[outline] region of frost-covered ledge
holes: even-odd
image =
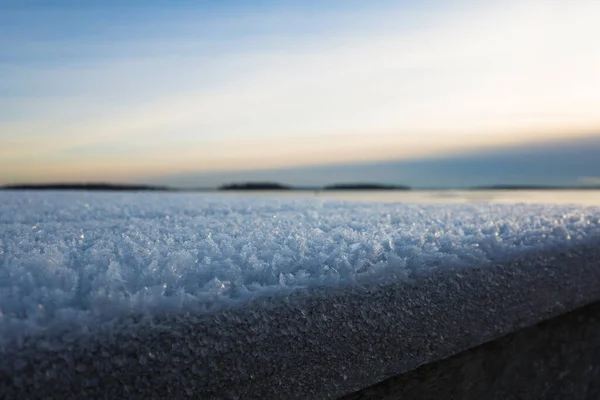
[[[600,209],[543,206],[455,205],[441,206],[344,203],[172,195],[54,195],[49,198],[31,193],[29,208],[23,213],[18,194],[2,194],[1,323],[2,343],[0,371],[0,392],[9,397],[116,397],[281,398],[335,398],[600,300]]]

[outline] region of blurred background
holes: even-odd
[[[600,23],[600,2],[594,0],[402,1],[311,0],[297,1],[74,1],[5,0],[0,3],[0,184],[66,182],[134,183],[187,188],[213,188],[227,182],[273,181],[295,186],[319,186],[342,182],[369,182],[425,189],[482,187],[502,185],[600,187]]]

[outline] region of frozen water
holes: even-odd
[[[187,309],[203,312],[243,304],[256,296],[282,294],[309,287],[351,285],[382,281],[407,280],[446,267],[480,267],[522,254],[584,243],[600,236],[600,208],[541,205],[492,205],[488,204],[444,205],[346,203],[330,201],[227,196],[214,194],[139,194],[2,192],[0,196],[0,334],[3,340],[58,324],[89,323],[113,318],[124,312],[159,313]]]
[[[327,399],[366,387],[391,376],[494,339],[515,330],[600,299],[600,209],[574,206],[462,204],[447,205],[352,203],[318,200],[245,197],[211,194],[0,192],[0,359],[0,398],[252,398]]]

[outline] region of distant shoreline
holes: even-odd
[[[60,183],[38,184],[13,184],[0,186],[0,190],[8,190],[23,191],[27,190],[46,191],[52,190],[59,191],[95,191],[138,192],[142,191],[165,192],[194,192],[253,191],[292,191],[296,192],[309,191],[316,192],[347,191],[495,191],[535,191],[600,190],[600,186],[555,186],[533,185],[500,185],[480,186],[465,188],[416,188],[400,185],[389,185],[373,183],[339,183],[318,187],[297,187],[271,182],[245,182],[222,185],[214,188],[181,188],[165,186],[136,184],[86,183]]]
[[[217,190],[222,191],[238,191],[242,190],[259,191],[285,190],[292,190],[294,189],[290,186],[274,182],[246,182],[242,183],[235,183],[225,184],[218,187]]]
[[[67,183],[53,183],[51,184],[22,184],[6,185],[1,188],[5,190],[72,190],[95,191],[175,191],[175,189],[164,186],[141,185],[129,184],[118,184],[96,183],[83,183],[79,184]]]
[[[335,184],[326,186],[321,189],[325,191],[340,190],[386,190],[384,191],[393,190],[404,191],[413,190],[408,186],[403,186],[374,184],[368,183],[359,183],[357,184]]]

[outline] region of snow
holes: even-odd
[[[195,393],[204,398],[243,398],[283,396],[287,398],[332,398],[377,382],[392,375],[488,341],[514,330],[600,299],[597,288],[600,284],[600,207],[510,204],[427,204],[359,203],[323,200],[234,196],[221,194],[41,192],[4,192],[0,192],[0,359],[0,392],[22,397],[23,391],[63,398],[70,393],[85,397],[124,397],[123,378],[143,397]]]
[[[480,204],[458,205],[380,204],[227,196],[223,195],[134,193],[128,194],[5,192],[0,194],[0,330],[3,338],[55,324],[110,319],[125,311],[157,313],[186,308],[207,312],[226,306],[238,306],[257,296],[288,292],[309,287],[362,284],[380,280],[404,280],[445,267],[479,267],[526,252],[541,251],[584,242],[600,235],[600,209],[544,205],[500,205]]]

